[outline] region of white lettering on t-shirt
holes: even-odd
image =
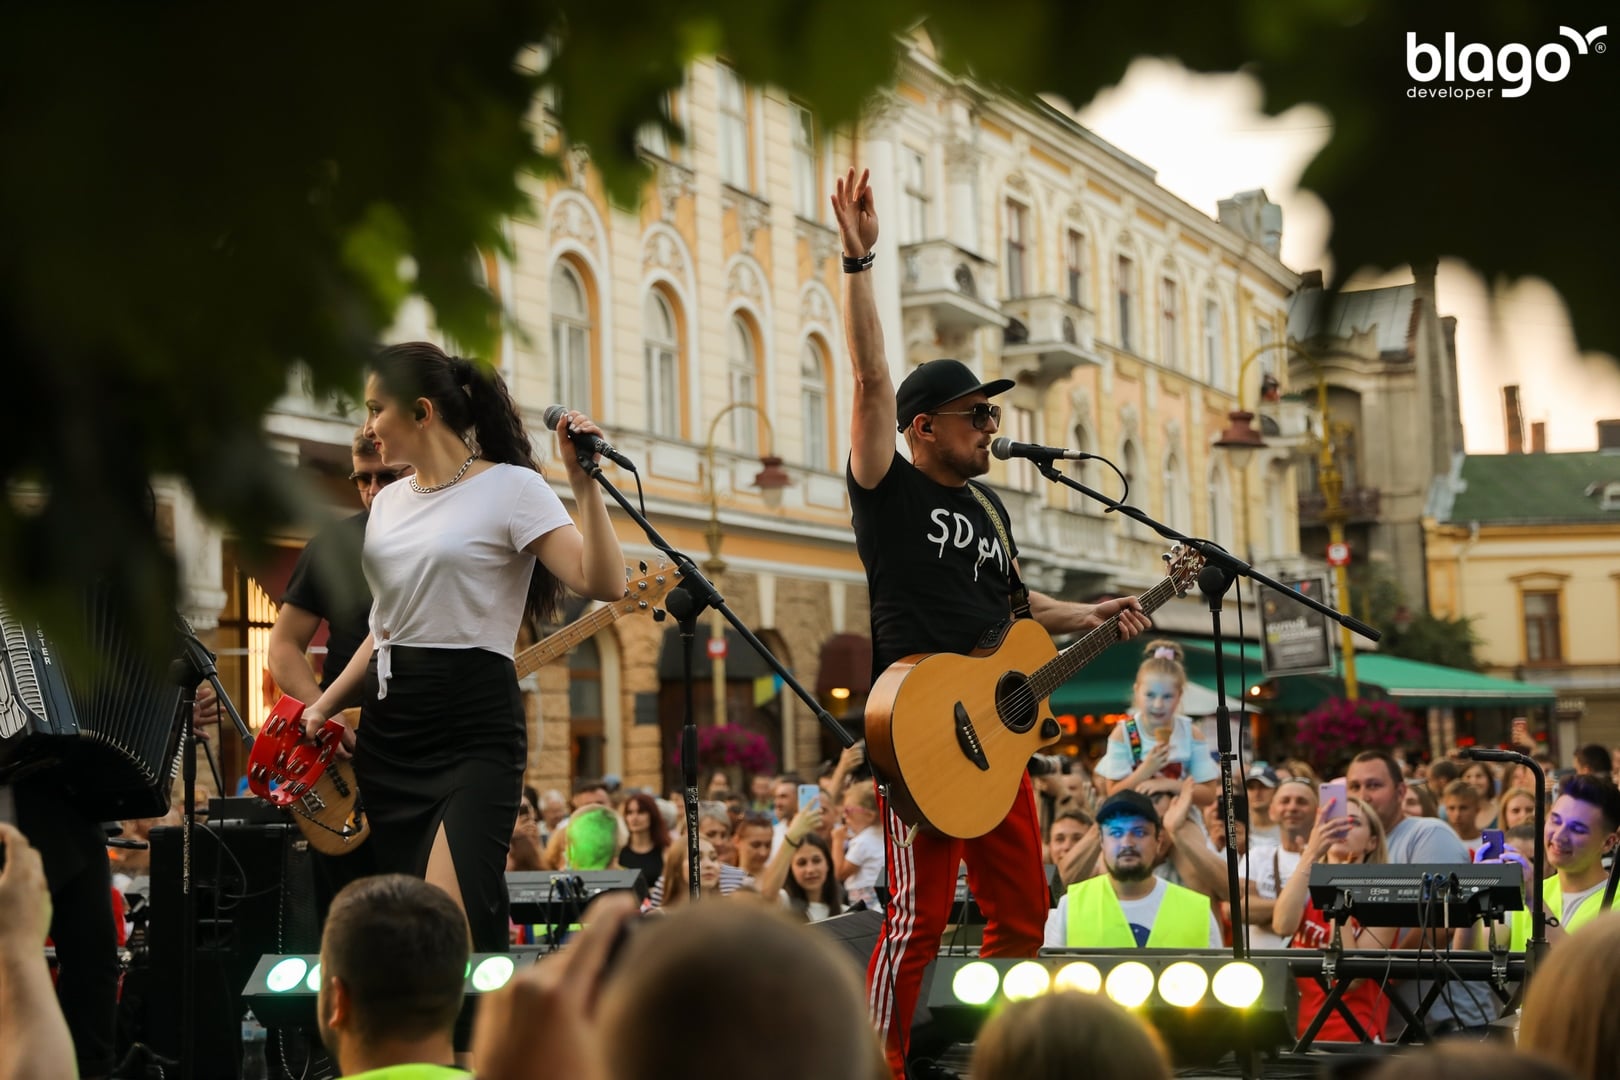
[[[1003,573],[1007,572],[1008,563],[1005,552],[998,537],[990,536],[979,538],[972,520],[960,513],[941,507],[930,511],[929,518],[935,527],[924,538],[938,549],[935,557],[943,559],[947,545],[957,550],[965,550],[976,546],[977,557],[973,569],[974,580],[978,581],[979,567],[992,560]]]

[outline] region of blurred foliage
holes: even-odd
[[[851,122],[892,76],[897,36],[926,18],[946,63],[1013,92],[1051,91],[1080,106],[1120,77],[1136,55],[1166,55],[1200,71],[1250,70],[1263,82],[1268,112],[1316,101],[1335,118],[1334,136],[1304,177],[1335,213],[1334,252],[1341,272],[1455,254],[1487,276],[1541,274],[1564,293],[1582,346],[1615,350],[1620,338],[1611,259],[1588,257],[1591,239],[1613,237],[1613,139],[1593,134],[1616,69],[1608,57],[1581,58],[1569,80],[1515,100],[1415,102],[1406,98],[1405,33],[1488,42],[1553,40],[1560,20],[1584,30],[1606,20],[1602,5],[1560,4],[1556,12],[1513,0],[1405,4],[1389,0],[1269,0],[1161,5],[969,0],[717,0],[592,2],[369,0],[263,9],[195,2],[65,2],[0,8],[1,71],[0,336],[12,382],[0,469],[10,489],[44,493],[28,510],[0,509],[0,589],[19,607],[52,615],[89,576],[110,577],[129,606],[161,622],[174,576],[148,519],[147,477],[173,474],[249,545],[311,500],[267,449],[259,422],[301,362],[320,391],[355,390],[362,361],[403,296],[417,290],[467,353],[487,353],[497,315],[468,258],[474,248],[502,249],[502,219],[525,212],[528,179],[558,165],[538,144],[534,98],[543,85],[555,92],[561,131],[587,148],[616,200],[634,200],[647,175],[633,143],[693,58],[722,52],[749,81],[775,84],[809,102],[827,125]]]
[[[1469,617],[1441,617],[1408,603],[1399,585],[1388,571],[1364,562],[1351,569],[1351,593],[1355,615],[1384,632],[1379,648],[1385,654],[1448,667],[1477,671],[1483,668],[1474,651],[1481,641],[1474,629],[1474,619]]]

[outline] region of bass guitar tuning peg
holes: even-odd
[[[667,613],[663,608],[653,610],[652,615],[655,622],[662,622],[667,618]]]

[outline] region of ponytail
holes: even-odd
[[[474,451],[485,460],[540,471],[520,412],[499,372],[477,361],[447,355],[439,347],[420,341],[384,347],[370,365],[385,393],[404,404],[421,397],[431,400],[448,428],[468,442]],[[541,624],[551,621],[562,604],[563,584],[538,560],[527,593],[526,615]]]

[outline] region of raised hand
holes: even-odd
[[[878,222],[872,190],[869,185],[869,170],[863,170],[858,180],[852,166],[845,177],[837,180],[831,202],[840,231],[843,253],[850,257],[862,257],[870,252],[878,237]]]

